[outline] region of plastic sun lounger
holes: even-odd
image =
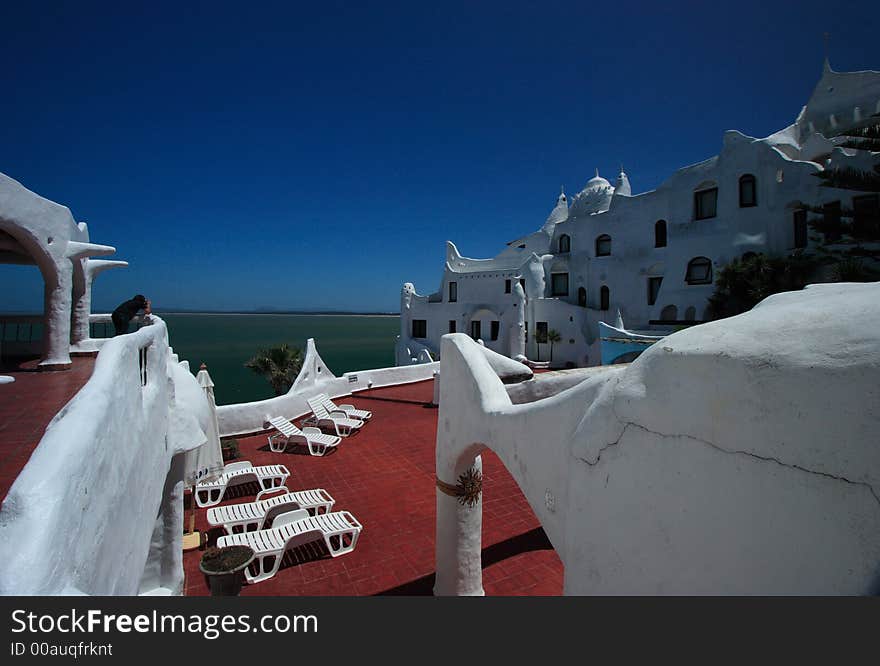
[[[303,422],[313,424],[320,428],[326,427],[331,428],[338,436],[345,437],[350,435],[364,425],[362,420],[349,418],[343,411],[329,412],[321,402],[318,396],[316,396],[307,400],[313,415]]]
[[[285,417],[272,417],[268,422],[280,433],[268,436],[269,447],[272,451],[278,453],[284,452],[289,444],[302,444],[307,446],[310,454],[314,456],[322,456],[329,450],[341,444],[341,437],[334,435],[324,434],[319,428],[307,427],[301,430]]]
[[[194,494],[197,506],[202,507],[213,506],[220,503],[229,487],[255,482],[259,483],[264,492],[284,485],[290,474],[289,470],[283,465],[254,466],[247,460],[225,465],[223,474],[215,480],[197,484],[194,489]]]
[[[330,413],[339,411],[344,412],[348,418],[360,420],[365,422],[371,419],[372,415],[371,411],[358,409],[350,404],[342,404],[337,406],[330,398],[327,394],[321,394],[316,397],[321,399],[322,404]]]
[[[255,558],[245,572],[247,583],[255,583],[271,578],[279,569],[286,550],[316,541],[323,540],[332,558],[354,551],[362,525],[347,511],[334,512],[310,517],[307,510],[302,509],[278,515],[271,529],[223,536],[218,539],[217,546],[247,545],[254,550]]]
[[[263,530],[269,522],[279,515],[296,510],[307,510],[310,515],[328,514],[336,502],[325,489],[315,489],[292,492],[285,486],[267,491],[261,492],[257,497],[257,501],[209,508],[207,512],[207,522],[213,526],[222,526],[228,534]],[[280,491],[284,492],[269,499],[259,499],[265,495]]]

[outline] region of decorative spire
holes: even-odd
[[[615,194],[629,196],[632,194],[631,185],[621,163],[620,171],[615,188]]]
[[[598,178],[599,176],[599,171],[598,166],[595,170],[595,177]]]
[[[829,44],[830,36],[828,32],[824,32],[823,35],[823,47],[824,55],[823,72],[831,72],[834,70],[831,69],[829,57]]]

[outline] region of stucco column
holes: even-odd
[[[435,568],[436,574],[434,594],[438,596],[483,596],[481,555],[482,545],[482,492],[473,505],[460,502],[458,498],[449,494],[448,486],[456,484],[460,476],[470,470],[482,476],[482,461],[480,455],[472,459],[464,456],[457,465],[438,466],[438,481],[436,510],[436,533]]]
[[[91,281],[87,269],[88,258],[72,260],[73,272],[71,342],[74,345],[80,344],[89,338],[89,317],[91,309],[90,303],[91,299]]]
[[[45,289],[44,294],[44,316],[43,357],[38,366],[40,370],[67,370],[72,366],[69,353],[71,321],[71,296],[73,267],[69,260],[65,259],[53,266],[53,273],[44,272]]]
[[[85,258],[81,259],[73,259],[73,316],[71,341],[74,345],[78,345],[90,339],[90,327],[92,285],[95,277],[100,273],[110,268],[127,266],[129,262],[113,260],[97,260]]]

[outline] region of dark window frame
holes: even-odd
[[[757,199],[757,178],[751,173],[742,175],[739,179],[739,208],[754,207],[758,206]],[[751,184],[751,201],[744,198],[744,184]]]
[[[610,309],[610,288],[606,285],[602,285],[600,289],[600,301],[599,310],[606,311]]]
[[[595,241],[595,257],[606,256],[611,256],[612,252],[612,237],[607,234],[600,234]],[[600,243],[603,244],[603,250],[605,251],[600,252]],[[607,242],[607,248],[604,246]]]
[[[450,281],[448,284],[448,302],[452,303],[457,302],[457,281]]]
[[[652,277],[648,277],[648,305],[652,306],[655,305],[663,280],[663,276],[654,276]]]
[[[470,323],[470,328],[469,333],[473,340],[477,340],[482,338],[481,320],[472,320]]]
[[[656,222],[654,226],[655,234],[655,248],[666,247],[668,242],[667,235],[667,224],[666,220],[662,219]]]
[[[563,234],[559,236],[558,243],[558,253],[564,254],[566,253],[570,253],[571,249],[571,237],[567,234]]]
[[[456,333],[457,331],[457,320],[448,320],[449,322],[449,333]]]
[[[546,344],[548,340],[549,326],[549,322],[540,322],[536,322],[535,339],[536,344]]]
[[[568,296],[569,292],[569,272],[551,273],[551,297]],[[557,289],[557,278],[564,278],[564,282],[565,290],[563,291]]]
[[[685,277],[685,281],[690,285],[695,285],[712,284],[713,280],[713,270],[712,261],[708,258],[703,256],[699,256],[691,259],[688,263]],[[705,273],[702,277],[693,275],[692,272],[697,268],[703,266],[707,267]]]
[[[587,294],[586,290],[583,286],[578,289],[578,305],[581,307],[587,307]]]
[[[413,319],[411,322],[411,337],[414,339],[427,339],[427,320],[421,319]]]
[[[717,217],[718,199],[718,187],[716,186],[694,191],[694,220],[711,219]],[[713,207],[710,214],[704,202],[704,198],[708,195],[714,195]]]
[[[512,293],[512,283],[510,279],[506,279],[505,282],[505,294],[509,294]]]
[[[490,341],[497,341],[500,333],[500,320],[492,320],[490,323]]]

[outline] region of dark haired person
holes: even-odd
[[[113,312],[111,316],[115,329],[115,335],[127,334],[129,323],[133,317],[134,318],[138,311],[143,310],[145,314],[150,314],[151,310],[150,301],[143,296],[139,294],[132,299],[120,304]]]

